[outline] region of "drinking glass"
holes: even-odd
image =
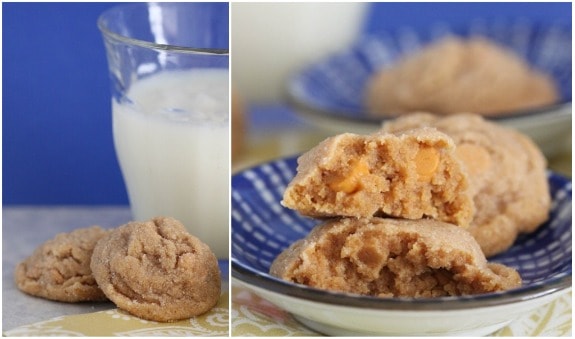
[[[108,60],[111,89],[114,145],[129,197],[131,211],[135,220],[147,220],[156,216],[171,216],[181,221],[189,232],[209,245],[218,258],[228,258],[229,208],[229,58],[228,3],[138,3],[113,7],[99,17],[98,26],[102,33]]]

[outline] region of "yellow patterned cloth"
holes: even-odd
[[[225,291],[220,297],[218,304],[210,311],[203,315],[178,322],[165,323],[143,320],[118,309],[109,310],[86,314],[59,317],[49,320],[15,328],[4,333],[5,336],[56,336],[60,337],[69,336],[206,336],[229,337],[229,292]]]
[[[289,314],[245,289],[237,287],[232,287],[232,336],[317,336],[322,335],[308,329],[295,320]],[[571,337],[572,327],[572,292],[564,294],[552,302],[514,321],[504,328],[491,335],[493,336],[548,336],[552,337],[565,336]]]
[[[118,309],[114,309],[86,314],[59,317],[49,320],[19,327],[5,332],[4,336],[170,336],[205,336],[226,337],[230,336],[229,327],[230,318],[229,307],[229,293],[225,291],[214,309],[202,316],[172,323],[162,323],[144,320],[130,315]],[[231,329],[231,336],[309,336],[318,336],[322,335],[303,326],[287,313],[243,288],[232,287]],[[493,336],[529,336],[570,337],[572,332],[572,292],[563,295],[552,302],[516,320],[504,328],[493,334]]]

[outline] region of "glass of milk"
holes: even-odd
[[[114,145],[129,196],[131,210],[135,220],[148,220],[156,216],[171,216],[181,221],[190,233],[207,243],[219,258],[228,258],[229,210],[229,102],[228,3],[136,3],[115,7],[103,13],[97,22],[103,36],[108,60],[111,83]]]

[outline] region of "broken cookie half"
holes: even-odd
[[[282,279],[320,289],[382,297],[434,297],[479,294],[507,290],[521,286],[521,279],[516,270],[500,264],[488,263],[475,239],[465,230],[454,225],[434,220],[423,220],[413,221],[402,219],[374,218],[344,218],[331,220],[314,228],[307,237],[295,243],[279,255],[272,264],[270,273]]]
[[[296,210],[303,215],[314,217],[331,217],[335,216],[356,217],[389,216],[411,219],[431,218],[467,227],[473,218],[475,210],[466,175],[462,171],[459,160],[455,156],[455,146],[450,137],[434,129],[425,127],[397,134],[384,134],[362,135],[344,133],[325,140],[298,159],[297,174],[284,193],[282,204],[286,207]]]

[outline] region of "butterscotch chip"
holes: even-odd
[[[298,159],[297,174],[285,190],[282,204],[307,216],[318,217],[346,216],[355,217],[367,217],[383,215],[413,219],[428,217],[453,223],[464,227],[468,226],[473,217],[474,207],[467,180],[455,155],[455,148],[451,139],[444,134],[429,128],[425,128],[396,135],[390,134],[359,135],[347,133],[328,138]]]
[[[430,147],[421,147],[417,152],[414,159],[416,170],[417,175],[419,180],[423,180],[427,181],[432,179],[435,174],[437,170],[439,163],[440,157],[439,152],[437,149]]]
[[[507,290],[521,286],[521,278],[515,270],[500,264],[488,263],[475,239],[461,227],[429,219],[416,220],[371,218],[343,218],[329,221],[314,228],[306,237],[293,244],[276,258],[270,269],[271,274],[285,280],[321,289],[381,297],[433,297],[478,294]]]
[[[188,233],[180,222],[172,218],[158,217],[146,222],[132,222],[119,227],[98,242],[94,251],[91,265],[96,281],[108,298],[120,308],[144,319],[166,322],[187,318],[205,313],[215,306],[220,297],[221,279],[216,257],[207,245]]]
[[[354,193],[358,191],[363,188],[362,182],[362,178],[370,174],[369,166],[364,158],[357,161],[352,161],[350,165],[350,169],[345,176],[335,176],[328,179],[328,184],[331,189],[337,192]]]
[[[494,115],[547,105],[556,102],[559,97],[558,91],[551,77],[532,68],[515,53],[484,38],[477,37],[468,39],[447,37],[426,46],[419,51],[407,56],[396,63],[375,73],[368,83],[365,95],[366,108],[372,116],[393,116],[418,111],[426,111],[441,115],[455,114],[461,112],[473,112],[483,115]]]
[[[52,300],[67,302],[99,301],[106,300],[106,296],[98,286],[92,274],[90,263],[93,250],[98,240],[109,232],[97,226],[78,229],[68,233],[60,233],[37,248],[32,255],[17,265],[15,272],[15,281],[18,288],[27,294]]]
[[[456,155],[463,163],[464,171],[468,174],[471,191],[476,208],[476,213],[469,230],[477,240],[487,257],[503,252],[509,248],[520,233],[529,233],[534,231],[547,220],[551,202],[546,172],[546,159],[536,145],[526,136],[512,129],[488,121],[477,115],[471,114],[458,114],[447,117],[440,117],[425,113],[415,113],[384,123],[382,133],[396,133],[422,127],[433,127],[450,136],[457,146]]]

